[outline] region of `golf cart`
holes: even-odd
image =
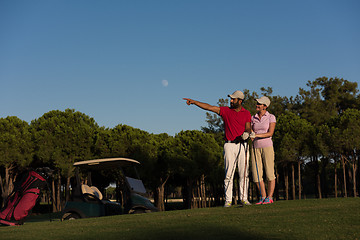
[[[136,165],[140,164],[138,161],[126,158],[109,158],[107,159],[100,159],[77,162],[73,164],[75,167],[75,181],[72,185],[72,191],[71,200],[66,202],[62,216],[62,220],[68,220],[82,218],[106,216],[123,214],[140,213],[152,212],[157,211],[157,209],[146,196],[146,190],[143,183],[140,179],[136,169]],[[105,199],[104,195],[97,187],[92,185],[92,175],[98,174],[101,172],[107,176],[115,176],[116,180],[116,201],[107,199]],[[80,173],[84,173],[84,170],[87,171],[87,181],[85,185],[81,180]],[[110,174],[112,171],[113,175]]]

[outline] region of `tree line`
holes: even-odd
[[[113,157],[126,157],[135,159],[141,162],[140,173],[147,189],[152,192],[156,206],[161,210],[165,210],[166,198],[178,188],[186,208],[217,206],[223,202],[223,184],[224,174],[222,149],[224,142],[222,119],[214,114],[206,113],[206,126],[199,130],[182,131],[172,136],[165,133],[154,134],[126,125],[120,124],[112,128],[99,127],[93,118],[71,109],[65,111],[53,110],[28,123],[14,116],[0,118],[0,183],[2,204],[14,187],[14,183],[25,169],[48,166],[56,172],[51,181],[51,185],[54,202],[54,210],[61,210],[64,202],[70,198],[71,181],[74,175],[73,162],[91,159]],[[338,78],[323,77],[307,83],[307,89],[300,88],[298,96],[292,97],[272,96],[272,88],[261,88],[261,95],[266,95],[271,99],[271,106],[267,109],[277,117],[277,124],[273,138],[275,153],[276,175],[276,199],[282,199],[338,197],[358,196],[359,174],[360,98],[358,94],[357,83]],[[254,114],[256,100],[260,95],[254,92],[244,89],[245,97],[244,107]],[[218,105],[228,105],[228,99],[219,99]],[[256,197],[256,189],[253,184],[250,188],[251,196]],[[109,184],[104,182],[100,188],[104,189]],[[236,198],[238,189],[234,188]]]

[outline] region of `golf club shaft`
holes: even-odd
[[[245,145],[246,144],[246,149],[245,146],[244,147],[245,151],[245,160],[244,175],[244,179],[243,188],[242,201],[244,201],[245,190],[246,182],[247,166],[247,157],[248,143],[245,143],[243,144]]]
[[[254,157],[256,168],[258,180],[260,195],[262,198],[261,186],[260,182],[258,169],[256,155],[255,151],[254,142],[252,144],[253,149]]]

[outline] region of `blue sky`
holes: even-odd
[[[251,1],[229,0],[97,0],[0,0],[0,72],[1,94],[0,117],[15,116],[29,122],[52,110],[63,110],[71,108],[93,117],[99,125],[112,128],[118,124],[125,124],[153,133],[166,133],[173,135],[183,130],[200,130],[201,126],[206,126],[205,112],[193,106],[188,107],[181,98],[188,97],[215,105],[219,98],[226,98],[228,94],[238,90],[248,89],[260,93],[260,87],[273,87],[274,95],[287,96],[296,96],[300,87],[306,88],[306,82],[323,76],[343,78],[360,84],[360,2],[356,0],[318,0],[314,1],[268,0]]]

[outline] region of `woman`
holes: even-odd
[[[273,195],[275,187],[274,155],[274,152],[272,138],[275,128],[276,123],[276,119],[274,115],[269,113],[267,110],[270,104],[270,98],[264,96],[256,100],[257,102],[256,106],[257,114],[251,117],[251,122],[252,132],[250,136],[253,141],[252,168],[254,182],[256,183],[259,190],[261,194],[259,202],[256,204],[268,204],[273,203]],[[263,178],[263,169],[264,169],[268,183],[268,195],[266,192],[264,183]]]

